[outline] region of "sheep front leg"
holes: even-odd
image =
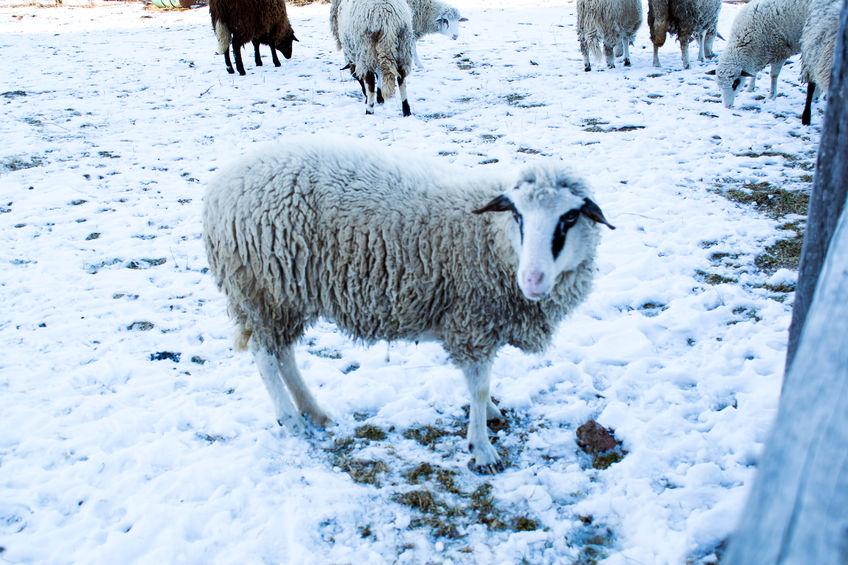
[[[367,86],[366,101],[366,114],[370,115],[374,114],[374,108],[376,96],[376,77],[375,73],[370,71],[366,73],[365,80]]]
[[[426,69],[425,68],[419,57],[419,55],[417,51],[417,44],[413,44],[413,49],[414,63],[417,69],[422,71]]]
[[[255,64],[257,67],[262,66],[262,61],[260,55],[259,49],[260,43],[257,39],[253,39],[252,42],[254,49]]]
[[[273,45],[271,46],[272,60],[275,67],[280,67],[281,63],[278,57],[277,52],[277,50]]]
[[[604,42],[604,52],[607,65],[608,69],[615,69],[614,58],[614,50],[613,46]]]
[[[489,403],[491,403],[489,390],[491,366],[491,360],[462,367],[471,398],[467,437],[469,450],[472,454],[472,458],[469,463],[469,468],[478,473],[493,474],[503,469],[502,464],[494,448],[489,441],[486,423]]]
[[[623,42],[623,49],[624,61],[623,63],[625,67],[630,67],[631,65],[629,49],[629,42],[626,38]]]
[[[747,89],[748,92],[752,92],[755,90],[756,86],[756,76],[752,76],[749,81]]]
[[[679,37],[681,52],[681,56],[684,69],[690,69],[689,48],[689,43],[690,39],[688,36],[680,35]]]
[[[715,53],[713,49],[714,42],[716,37],[716,30],[711,30],[706,32],[704,42],[705,55],[707,59],[711,59],[715,57]]]
[[[653,66],[656,67],[661,67],[658,55],[659,47],[660,46],[654,45],[653,48]]]
[[[234,41],[233,42],[233,49],[235,58],[236,68],[239,74],[243,76],[246,74],[243,63],[241,53],[241,47],[244,43]]]
[[[252,338],[249,345],[262,379],[274,405],[278,424],[282,426],[286,426],[292,431],[299,434],[304,434],[306,430],[305,423],[295,407],[290,396],[278,371],[277,358],[271,351],[259,344]]]
[[[317,426],[322,428],[332,423],[331,419],[319,406],[306,385],[297,367],[293,347],[287,346],[280,349],[276,354],[277,368],[287,388],[294,400],[300,414],[305,415]]]
[[[580,50],[584,60],[584,71],[587,72],[591,71],[591,61],[589,55],[589,46],[586,38],[581,35],[579,39]]]
[[[408,102],[406,85],[405,78],[405,74],[402,70],[398,76],[397,83],[398,81],[399,90],[402,103],[402,113],[403,117],[407,117],[411,115],[411,111],[410,106]]]
[[[699,32],[696,36],[696,40],[698,44],[698,58],[699,62],[704,62],[705,58],[705,48],[704,44],[705,42],[703,34]]]
[[[776,98],[777,94],[777,88],[778,78],[785,61],[786,60],[782,60],[771,64],[771,68],[770,77],[771,81],[770,98],[772,99]]]
[[[225,62],[228,74],[233,74],[236,72],[234,71],[229,51],[229,47],[224,53]]]

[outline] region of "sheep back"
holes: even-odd
[[[470,213],[504,191],[508,183],[492,178],[469,179],[466,171],[450,171],[433,162],[410,162],[409,155],[384,155],[355,142],[343,146],[308,138],[266,148],[219,174],[208,187],[204,209],[204,236],[211,272],[228,299],[230,312],[242,334],[251,333],[268,347],[293,344],[305,328],[322,316],[336,323],[343,332],[359,341],[434,339],[441,342],[453,360],[461,364],[491,359],[499,347],[508,343],[527,351],[539,352],[547,346],[559,321],[579,304],[590,290],[594,271],[594,253],[575,270],[561,275],[549,298],[535,303],[524,298],[516,282],[517,257],[505,235],[509,215]],[[596,246],[600,236],[594,226],[590,243]]]
[[[219,47],[222,52],[229,48],[229,37],[223,46],[225,31],[232,35],[233,43],[237,48],[251,40],[256,39],[273,47],[284,40],[292,38],[294,33],[287,15],[285,0],[209,0],[209,6],[212,25],[219,39]]]
[[[666,32],[674,34],[681,38],[691,39],[699,34],[716,29],[721,4],[721,0],[649,0],[648,22],[652,43],[658,47],[664,44]]]
[[[615,46],[622,42],[631,43],[641,24],[642,8],[640,0],[577,0],[577,26],[578,38],[582,41],[587,43],[595,59],[600,59],[599,43],[602,39],[604,44]]]
[[[742,8],[733,23],[727,46],[721,56],[718,73],[722,72],[721,67],[728,65],[743,69],[752,74],[759,72],[768,64],[786,59],[800,51],[800,41],[804,23],[808,12],[809,0],[754,0]]]

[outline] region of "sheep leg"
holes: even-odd
[[[753,92],[755,90],[756,84],[756,76],[752,76],[749,81],[747,89],[749,92]]]
[[[778,78],[781,70],[786,60],[784,60],[772,63],[771,68],[770,77],[771,81],[770,98],[772,99],[776,98],[777,94],[777,88]]]
[[[233,48],[235,59],[236,64],[236,68],[239,74],[243,76],[246,74],[243,64],[241,53],[241,47],[243,44],[242,42],[238,42],[234,40],[233,43]]]
[[[281,63],[278,57],[276,47],[275,49],[272,45],[271,51],[272,55],[272,60],[274,64],[275,67],[280,67]]]
[[[260,43],[257,39],[253,39],[252,41],[254,49],[255,63],[256,66],[262,66],[262,61],[260,55],[259,49]]]
[[[331,418],[321,409],[305,383],[297,367],[294,352],[292,346],[285,346],[278,351],[276,357],[277,367],[282,378],[297,407],[299,414],[307,416],[317,426],[322,428],[332,423]]]
[[[251,339],[250,348],[263,381],[275,407],[278,425],[286,426],[292,431],[299,434],[304,434],[306,430],[305,423],[295,407],[279,373],[276,356],[266,348],[258,344],[255,340]]]
[[[233,74],[236,72],[233,68],[229,51],[229,47],[224,53],[225,62],[227,70],[229,74]]]
[[[417,50],[417,44],[413,44],[413,48],[414,64],[418,70],[424,70],[424,66],[419,57]]]
[[[716,30],[710,30],[705,33],[704,43],[705,55],[707,59],[711,59],[715,57],[715,53],[713,49],[714,42],[716,37]]]
[[[366,99],[366,114],[369,115],[374,114],[374,107],[376,95],[376,76],[374,72],[368,71],[365,76],[365,81],[367,86]]]
[[[696,36],[696,40],[698,44],[698,58],[699,62],[704,62],[705,58],[704,35],[699,32]]]
[[[684,35],[680,35],[679,38],[683,68],[686,69],[690,69],[689,48],[689,44],[690,38]]]
[[[397,80],[401,99],[402,103],[402,115],[405,117],[411,116],[411,112],[407,97],[407,92],[405,80],[405,73],[402,71],[400,71]]]
[[[495,405],[490,398],[486,407],[486,415],[487,421],[502,421],[504,418],[502,413],[496,405]]]
[[[591,71],[591,63],[589,55],[589,47],[586,38],[581,36],[579,40],[581,54],[583,55],[584,63],[584,71],[587,72]]]
[[[625,67],[630,67],[631,63],[629,53],[629,43],[626,38],[622,43],[623,47],[624,63],[623,63]]]
[[[816,88],[816,84],[812,81],[808,82],[806,99],[804,109],[801,117],[802,125],[811,125],[811,108]]]
[[[661,67],[658,55],[659,46],[655,45],[653,47],[653,66],[656,67]]]
[[[386,101],[385,100],[383,96],[381,88],[378,86],[376,90],[376,100],[377,104],[382,104]]]
[[[605,42],[604,45],[604,52],[607,65],[608,69],[615,69],[614,58],[614,51],[613,46]]]
[[[472,454],[472,458],[468,467],[477,473],[492,474],[502,470],[502,464],[494,448],[489,441],[486,424],[488,403],[491,403],[489,387],[491,366],[491,360],[485,362],[467,365],[462,368],[471,397],[467,438],[469,450]]]

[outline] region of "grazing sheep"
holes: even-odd
[[[379,340],[434,340],[440,342],[464,374],[471,396],[468,442],[476,471],[491,473],[500,469],[500,459],[487,438],[486,420],[501,417],[489,394],[490,371],[498,350],[507,343],[528,352],[541,352],[550,342],[559,323],[585,299],[592,285],[600,223],[610,227],[582,179],[559,164],[528,166],[515,178],[474,177],[436,162],[419,160],[407,152],[378,151],[359,141],[298,137],[261,150],[218,174],[207,189],[203,214],[204,238],[212,275],[228,300],[230,314],[237,322],[237,344],[250,348],[276,408],[278,421],[303,431],[303,413],[321,427],[331,421],[307,389],[296,366],[293,345],[320,316],[333,321],[344,333],[368,345]]]
[[[407,0],[413,15],[413,29],[416,41],[426,35],[434,33],[440,33],[454,40],[458,39],[459,29],[459,22],[466,21],[455,7],[437,0]],[[331,32],[335,40],[338,49],[342,49],[338,28],[338,5],[341,0],[332,0],[330,15]],[[414,46],[413,56],[416,66],[420,69],[424,69],[417,52],[417,46]]]
[[[641,24],[642,10],[641,0],[577,0],[577,30],[580,49],[584,59],[584,70],[588,72],[591,68],[590,52],[593,59],[600,60],[600,41],[603,40],[604,52],[608,68],[615,68],[614,55],[618,50],[624,55],[624,66],[630,66],[629,49]]]
[[[754,0],[742,8],[734,20],[727,46],[722,53],[717,69],[707,74],[715,74],[725,107],[731,108],[743,78],[750,77],[749,90],[754,90],[756,74],[767,65],[771,65],[771,83],[770,98],[775,98],[777,94],[777,80],[783,65],[790,56],[799,52],[802,29],[808,12],[809,0]]]
[[[367,114],[373,114],[376,97],[376,83],[378,74],[382,79],[383,87],[381,97],[390,98],[395,94],[395,81],[400,89],[403,117],[411,115],[407,95],[405,79],[411,69],[414,47],[411,10],[405,0],[340,0],[333,4],[331,9],[335,11],[341,47],[351,73],[359,82],[365,96]]]
[[[811,107],[816,91],[827,93],[829,87],[834,61],[834,54],[836,38],[842,5],[842,0],[812,0],[808,16],[802,32],[801,43],[802,65],[802,75],[808,83],[805,105],[802,115],[802,124],[811,125]]]
[[[241,54],[241,47],[248,42],[252,42],[254,47],[255,63],[260,67],[262,63],[259,53],[259,44],[266,44],[271,47],[272,57],[275,66],[281,66],[276,51],[281,51],[286,59],[291,58],[293,42],[297,40],[289,21],[284,0],[210,0],[209,5],[213,28],[218,39],[219,51],[224,54],[227,71],[233,75],[234,71],[230,58],[229,49],[232,44],[236,62],[236,67],[240,75],[245,75]]]
[[[651,40],[653,44],[653,66],[660,67],[658,49],[665,43],[668,32],[677,35],[680,46],[683,65],[685,69],[690,68],[689,55],[689,44],[692,39],[696,40],[699,47],[698,60],[703,62],[705,58],[712,58],[714,54],[712,48],[716,33],[721,0],[648,0],[648,22]]]

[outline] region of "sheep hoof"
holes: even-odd
[[[624,59],[624,63],[623,63],[625,67],[630,67],[631,65],[631,63],[629,59]]]
[[[584,70],[586,72],[590,72],[591,70],[591,65],[585,65]]]
[[[614,63],[608,63],[607,67],[609,68],[607,69],[615,69],[615,67]]]
[[[235,72],[235,70],[231,67],[227,67],[227,72],[230,74],[234,74]]]
[[[402,103],[402,113],[403,117],[407,117],[411,116],[411,110],[408,101],[404,100]]]
[[[380,88],[378,88],[376,92],[376,102],[379,104],[383,104],[385,101],[382,92]]]
[[[246,75],[246,72],[243,70],[239,70],[239,75],[244,76]]]
[[[374,113],[374,109],[372,108],[366,108],[366,115],[373,115]]]
[[[303,413],[303,416],[308,418],[316,428],[323,429],[333,424],[333,421],[327,414],[320,410],[315,410],[313,411],[307,411]]]
[[[468,469],[477,474],[486,475],[492,475],[503,471],[504,467],[501,461],[497,460],[493,463],[480,465],[476,464],[475,459],[472,458],[468,464]]]

